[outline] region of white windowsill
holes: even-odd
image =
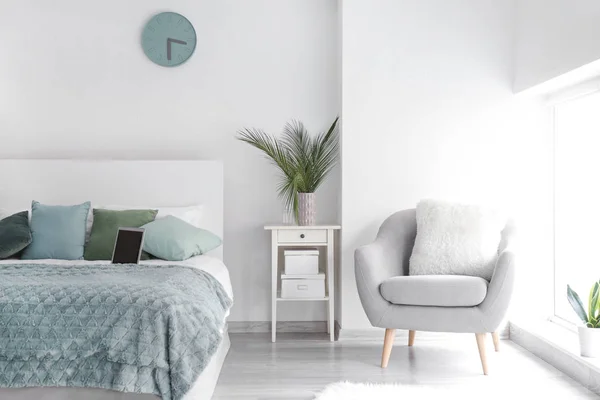
[[[568,375],[595,393],[600,394],[600,358],[589,358],[580,356],[578,336],[576,329],[571,323],[558,319],[535,321],[524,321],[516,320],[510,322],[510,339],[524,348]]]

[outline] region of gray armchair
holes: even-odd
[[[395,213],[386,219],[380,228],[375,241],[355,250],[355,271],[358,290],[361,301],[369,320],[373,326],[386,328],[381,368],[387,367],[393,344],[396,329],[409,329],[408,345],[413,346],[416,331],[475,333],[484,375],[488,372],[484,344],[486,333],[492,333],[495,349],[499,350],[498,334],[496,330],[504,317],[512,294],[515,274],[515,253],[511,247],[515,237],[515,229],[509,222],[504,229],[498,251],[499,256],[490,282],[478,277],[450,275],[409,276],[409,262],[417,231],[415,208]]]

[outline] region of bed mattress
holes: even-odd
[[[38,400],[42,398],[46,400],[61,399],[134,400],[156,399],[157,395],[125,393],[110,390],[91,388],[59,388],[41,388],[0,389],[0,398],[24,400]],[[230,345],[226,327],[223,332],[223,339],[219,347],[202,373],[198,376],[189,392],[185,395],[184,400],[203,400],[211,398],[224,360]],[[224,264],[218,259],[210,256],[198,256],[182,262],[169,262],[169,264],[186,266],[202,270],[212,275],[222,286],[229,297],[233,299],[233,295],[228,271]],[[21,261],[17,260],[1,260],[0,265],[24,263],[74,265],[96,265],[100,263],[81,260],[76,261],[50,260]],[[161,260],[146,260],[141,264],[166,264]]]

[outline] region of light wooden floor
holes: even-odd
[[[452,335],[446,340],[419,339],[418,333],[414,347],[410,348],[398,337],[392,352],[388,368],[384,370],[380,368],[382,342],[363,341],[328,342],[323,334],[278,334],[276,343],[270,343],[270,334],[230,334],[232,345],[221,374],[213,399],[311,399],[329,383],[346,380],[357,382],[382,382],[442,387],[455,385],[480,386],[485,390],[506,393],[507,399],[520,399],[519,394],[523,384],[536,389],[537,399],[597,399],[598,397],[549,365],[508,340],[501,340],[501,353],[494,353],[491,336],[488,340],[487,347],[490,376],[483,376],[474,335]]]

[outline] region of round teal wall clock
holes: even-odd
[[[194,28],[190,22],[186,18],[179,14],[171,12],[163,12],[152,17],[143,29],[142,38],[142,45],[144,52],[149,59],[155,63],[162,66],[171,67],[181,65],[191,57],[196,47],[196,33]]]

